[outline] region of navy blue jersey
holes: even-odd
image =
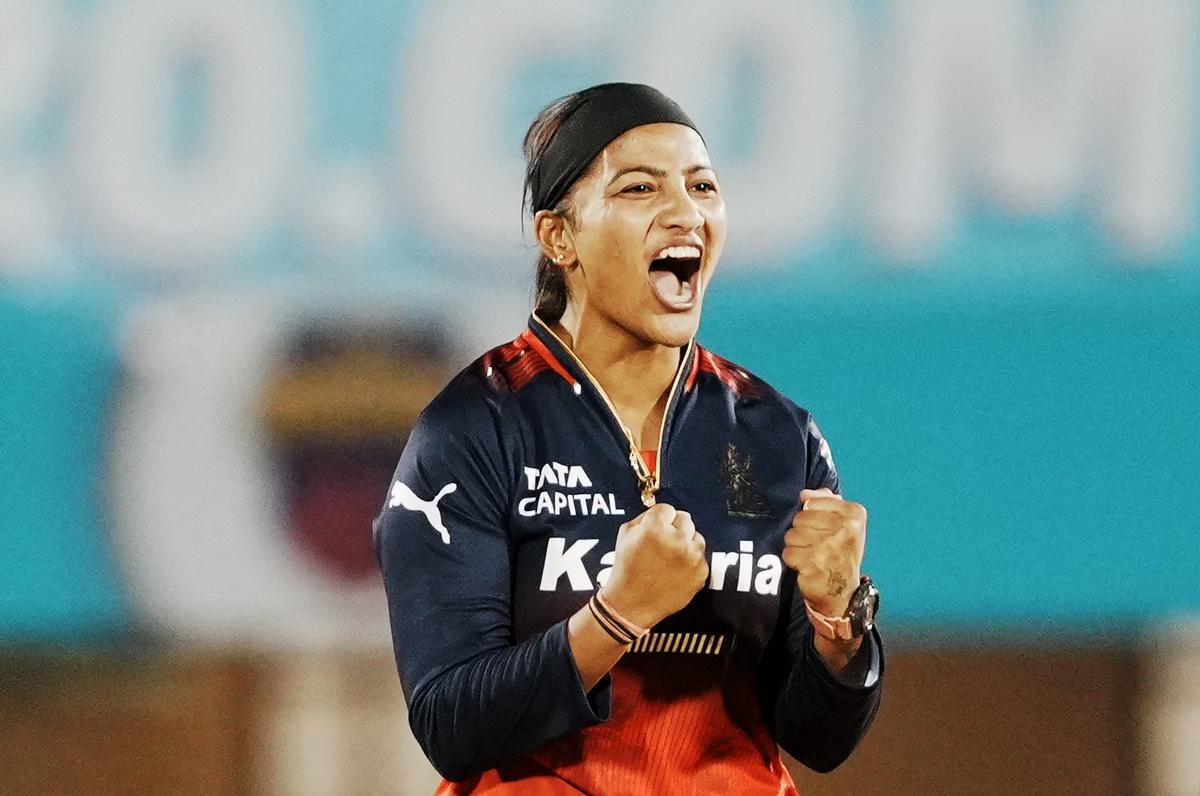
[[[693,342],[684,348],[666,409],[657,457],[643,460],[604,394],[570,350],[535,316],[517,340],[489,351],[457,375],[423,412],[402,455],[374,534],[387,592],[396,657],[414,734],[446,780],[445,792],[463,793],[502,782],[525,783],[524,793],[794,792],[776,744],[813,769],[829,770],[845,759],[865,732],[879,705],[882,643],[873,631],[851,668],[873,667],[869,685],[833,676],[817,654],[793,573],[782,562],[783,539],[806,488],[841,488],[828,446],[810,415],[760,379]],[[568,644],[566,622],[609,576],[618,528],[657,500],[689,512],[706,542],[710,579],[687,607],[653,627],[594,689],[585,693]]]

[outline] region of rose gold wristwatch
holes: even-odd
[[[836,641],[851,640],[860,637],[872,629],[879,609],[880,599],[879,592],[870,577],[862,575],[859,586],[851,596],[846,613],[840,617],[832,617],[818,612],[805,600],[806,611],[815,632],[828,639]]]

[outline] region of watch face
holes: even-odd
[[[876,614],[878,609],[878,593],[873,590],[865,602],[863,616],[863,626],[864,632],[869,631],[874,627]]]
[[[856,637],[864,634],[873,628],[880,601],[879,594],[872,581],[864,577],[863,581],[852,597],[848,612],[854,636]]]

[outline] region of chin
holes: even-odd
[[[700,306],[684,313],[673,313],[656,317],[650,326],[650,336],[654,343],[674,347],[684,347],[695,336],[698,330],[700,315]]]

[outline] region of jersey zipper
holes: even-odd
[[[661,466],[663,458],[663,441],[665,430],[679,382],[690,358],[694,341],[689,341],[672,383],[667,406],[664,411],[659,430],[656,461],[653,473],[643,458],[632,433],[622,421],[615,407],[597,380],[568,346],[538,317],[538,322],[554,338],[580,369],[603,400],[617,424],[625,435],[629,448],[629,462],[638,480],[640,496],[644,505],[648,507],[655,505],[656,499],[655,495],[661,485]]]

